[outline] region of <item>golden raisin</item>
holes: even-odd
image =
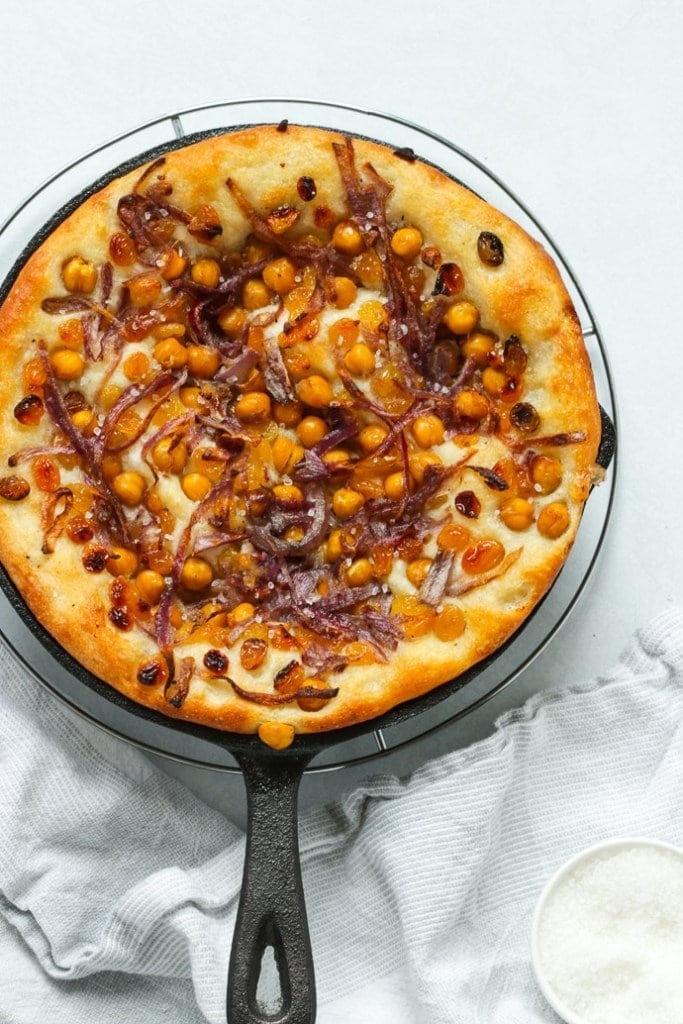
[[[25,499],[30,492],[30,485],[27,480],[17,475],[12,475],[0,478],[0,497],[9,501],[19,501]]]
[[[437,537],[437,545],[441,550],[458,552],[464,550],[468,545],[470,538],[470,533],[467,528],[454,523],[450,523],[443,526]]]
[[[466,623],[464,614],[461,609],[453,605],[448,605],[437,615],[432,624],[432,630],[439,640],[445,642],[449,642],[458,638],[464,631]]]
[[[136,250],[132,239],[125,232],[116,232],[111,236],[109,244],[109,251],[110,257],[113,263],[119,266],[130,266],[136,261]]]
[[[463,570],[469,574],[477,574],[490,571],[495,568],[502,562],[505,555],[505,548],[496,540],[490,539],[480,541],[465,550],[462,557],[461,563]]]
[[[240,660],[242,667],[249,671],[253,671],[259,667],[265,659],[268,649],[268,645],[266,641],[258,638],[245,639],[240,649]]]
[[[37,488],[42,491],[48,493],[53,493],[60,487],[60,470],[53,460],[46,456],[40,456],[34,459],[32,466],[32,472]]]

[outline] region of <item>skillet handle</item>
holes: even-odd
[[[247,843],[242,887],[231,952],[228,984],[227,1013],[228,1024],[314,1024],[316,1012],[314,971],[299,859],[297,800],[300,781],[311,754],[296,757],[265,753],[254,756],[235,752],[245,779],[248,807]],[[271,949],[279,978],[279,1006],[259,1007],[257,989],[265,951]]]

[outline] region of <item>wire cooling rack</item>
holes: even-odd
[[[616,423],[615,395],[600,330],[579,282],[556,243],[522,200],[476,157],[428,129],[394,115],[338,104],[298,99],[253,99],[215,103],[164,115],[101,144],[51,176],[11,213],[0,227],[0,280],[5,280],[33,237],[72,199],[115,168],[153,149],[183,142],[186,136],[255,124],[288,121],[368,137],[397,148],[408,147],[514,219],[552,254],[574,303],[593,368],[599,402],[612,423]],[[522,629],[462,687],[427,711],[387,728],[377,729],[332,747],[308,768],[308,772],[331,772],[397,751],[473,711],[516,679],[556,635],[585,591],[603,544],[613,503],[616,469],[613,461],[604,482],[591,493],[572,552],[548,595]],[[87,686],[53,652],[41,645],[14,603],[0,591],[0,630],[7,645],[29,670],[78,713],[137,746],[187,764],[222,771],[239,772],[236,762],[220,743],[187,737],[170,722],[134,720],[113,694],[107,697]]]

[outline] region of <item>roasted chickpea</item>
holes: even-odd
[[[160,573],[149,569],[145,569],[138,574],[135,580],[140,597],[151,605],[157,605],[163,593],[165,585],[164,578]]]
[[[96,266],[79,255],[68,259],[62,268],[62,280],[68,292],[72,293],[91,294],[96,285],[98,274]]]
[[[300,422],[302,418],[302,408],[301,403],[294,401],[287,403],[273,403],[272,410],[274,420],[281,425],[288,427],[296,427]]]
[[[352,564],[346,569],[345,576],[347,584],[352,587],[362,586],[368,583],[371,579],[373,575],[373,569],[372,564],[368,558],[359,558],[352,562]]]
[[[548,494],[557,489],[562,479],[562,466],[559,460],[551,456],[537,455],[532,460],[530,473],[534,489],[537,493]]]
[[[295,731],[293,726],[287,723],[272,721],[267,721],[260,724],[258,728],[258,735],[260,740],[266,745],[272,749],[277,750],[282,750],[292,745],[295,735]]]
[[[406,492],[406,483],[404,474],[401,470],[388,475],[385,479],[384,484],[384,490],[387,497],[397,500],[403,497]]]
[[[250,619],[255,615],[256,609],[254,605],[249,602],[242,602],[235,607],[229,614],[229,620],[231,625],[237,625]]]
[[[111,550],[109,558],[107,562],[107,569],[112,576],[132,576],[138,568],[138,558],[135,552],[128,548],[118,546],[114,546]]]
[[[208,288],[216,288],[219,284],[221,273],[220,266],[216,260],[209,258],[201,258],[195,262],[190,271],[190,276],[195,283]]]
[[[138,275],[130,279],[127,283],[128,291],[131,303],[135,306],[141,307],[151,305],[158,297],[161,291],[161,282],[155,273],[150,271]]]
[[[443,422],[436,414],[427,414],[416,418],[412,425],[412,433],[418,445],[422,448],[427,449],[442,443],[444,439],[445,429]]]
[[[342,530],[338,528],[331,531],[327,539],[325,547],[325,557],[328,562],[332,562],[338,560],[344,553],[344,549],[342,543]]]
[[[407,259],[411,259],[417,256],[421,251],[423,240],[421,232],[417,229],[413,227],[404,227],[396,230],[392,236],[390,244],[392,250],[395,254]]]
[[[153,353],[154,357],[160,365],[167,369],[175,369],[180,368],[186,365],[188,356],[187,349],[177,338],[171,337],[159,341],[154,345]]]
[[[245,392],[237,401],[235,405],[235,414],[241,422],[250,423],[254,423],[263,422],[270,417],[271,409],[271,402],[269,397],[265,392],[254,391],[250,392]]]
[[[85,436],[92,436],[94,430],[97,425],[97,419],[90,409],[84,408],[73,413],[71,417],[72,422],[77,429]]]
[[[121,502],[126,506],[133,507],[137,505],[141,502],[146,486],[146,480],[141,474],[134,471],[124,471],[115,475],[111,483],[112,489]]]
[[[257,278],[251,278],[245,282],[242,291],[242,304],[246,310],[252,311],[266,306],[270,304],[272,300],[272,295],[264,281]]]
[[[295,443],[290,437],[283,435],[278,435],[271,444],[271,450],[274,466],[279,473],[284,473],[293,467],[303,455],[303,448]]]
[[[378,449],[389,433],[388,428],[381,424],[369,424],[361,430],[358,439],[360,445],[362,449],[366,454],[370,454]]]
[[[263,280],[267,288],[281,295],[285,294],[292,290],[296,283],[297,270],[295,266],[289,258],[285,256],[272,261],[266,265],[262,274]]]
[[[197,472],[190,472],[183,477],[181,482],[182,490],[189,499],[193,501],[201,501],[207,496],[212,487],[210,479],[206,476]]]
[[[322,456],[324,462],[329,465],[336,465],[349,463],[352,457],[348,450],[340,448],[335,448]]]
[[[342,276],[333,277],[333,302],[336,308],[341,309],[348,308],[356,300],[357,294],[357,288],[355,283],[352,279]]]
[[[51,363],[55,377],[60,380],[69,381],[78,379],[82,374],[85,368],[85,358],[78,352],[71,349],[63,348],[55,351],[51,356]]]
[[[544,536],[550,539],[557,539],[565,533],[569,526],[570,522],[569,512],[566,504],[560,501],[556,501],[549,504],[544,507],[539,514],[537,524],[538,531]]]
[[[202,345],[189,344],[186,349],[187,357],[187,366],[190,373],[195,377],[199,379],[212,379],[220,365],[221,359],[218,351]]]
[[[494,347],[494,338],[490,335],[479,332],[474,332],[460,345],[462,354],[467,358],[473,359],[476,364],[481,367],[487,366],[490,355]]]
[[[232,307],[221,312],[218,317],[217,321],[220,327],[230,338],[237,338],[245,326],[247,319],[246,311],[240,307]]]
[[[479,313],[476,306],[473,303],[466,300],[457,301],[450,305],[444,314],[443,318],[443,322],[453,334],[460,335],[470,334],[475,328],[479,321]]]
[[[338,223],[334,229],[332,236],[332,244],[338,251],[348,255],[357,255],[365,248],[360,230],[354,222],[348,220]]]
[[[165,253],[160,270],[161,276],[166,280],[172,280],[181,276],[187,267],[188,260],[177,248],[172,247]]]
[[[304,378],[297,383],[296,387],[296,391],[299,398],[304,404],[314,408],[323,408],[329,405],[333,398],[333,393],[332,388],[328,380],[320,375],[315,374]]]
[[[160,439],[154,447],[152,453],[152,458],[155,465],[161,472],[178,473],[185,467],[187,460],[187,448],[184,442],[173,436]]]
[[[365,501],[364,496],[359,492],[351,488],[342,487],[335,491],[332,501],[333,510],[338,518],[344,519],[350,517],[361,508]]]
[[[272,489],[273,496],[278,503],[285,505],[296,506],[303,502],[304,496],[302,491],[298,486],[290,484],[277,484]]]
[[[304,447],[309,448],[316,444],[325,437],[328,431],[327,424],[322,418],[315,416],[305,416],[299,423],[296,428],[296,434]]]
[[[409,563],[406,568],[406,576],[410,583],[418,589],[424,581],[429,571],[432,561],[430,558],[423,557],[414,560]]]
[[[432,465],[436,466],[442,465],[442,461],[434,452],[428,451],[415,452],[409,456],[409,464],[410,474],[417,484],[421,484],[424,480],[425,473],[428,467]]]
[[[199,557],[190,557],[185,562],[181,571],[181,583],[185,588],[194,592],[206,589],[211,583],[213,579],[213,570],[209,562]]]
[[[494,397],[500,397],[504,394],[508,380],[506,373],[497,367],[489,366],[482,371],[482,384],[485,391]]]
[[[482,420],[488,415],[490,406],[487,397],[480,392],[473,389],[464,389],[456,394],[454,401],[454,406],[456,413],[467,418],[477,420]]]
[[[525,499],[520,497],[512,497],[505,501],[501,506],[499,512],[501,518],[504,523],[509,529],[517,531],[522,531],[528,528],[534,520],[534,511],[532,503]]]
[[[363,343],[355,343],[346,353],[344,357],[344,363],[349,372],[355,376],[368,376],[375,370],[375,357],[371,348]]]

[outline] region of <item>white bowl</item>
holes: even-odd
[[[664,850],[677,854],[683,863],[683,849],[668,843],[650,839],[637,837],[633,838],[616,838],[598,843],[580,852],[568,860],[547,883],[538,899],[532,923],[531,944],[532,965],[537,982],[546,1000],[559,1016],[568,1024],[590,1024],[587,1018],[567,1006],[551,985],[543,969],[539,939],[540,922],[548,902],[559,886],[575,869],[609,850],[645,848]]]

